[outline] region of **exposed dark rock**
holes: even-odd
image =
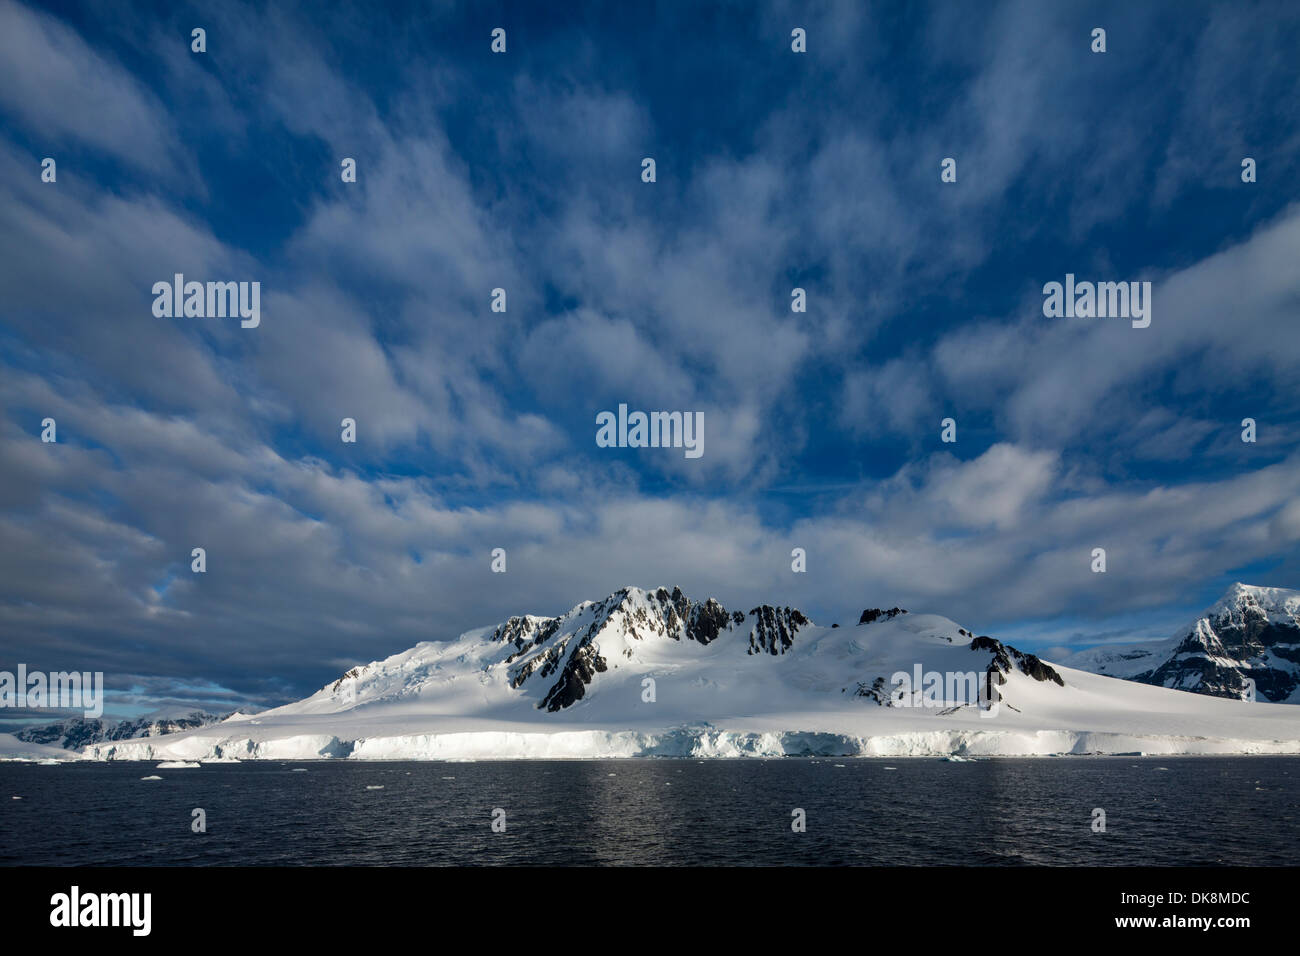
[[[888,706],[890,699],[890,691],[886,684],[886,679],[882,676],[876,678],[869,687],[865,682],[858,682],[854,696],[864,697],[873,700],[879,705]]]
[[[589,684],[596,673],[607,671],[606,661],[596,651],[594,645],[590,644],[591,635],[589,633],[576,651],[572,654],[562,670],[559,679],[547,694],[539,706],[550,712],[555,712],[574,703],[585,695],[585,685]]]
[[[1063,687],[1065,683],[1056,670],[1033,654],[1022,654],[1011,647],[1010,650],[1017,655],[1017,660],[1022,672],[1036,680],[1041,682],[1050,680]]]
[[[795,633],[798,629],[811,623],[803,614],[796,609],[775,607],[764,605],[751,610],[749,616],[755,618],[755,622],[750,632],[748,653],[752,655],[764,653],[775,655],[783,654],[792,646]]]
[[[715,600],[709,599],[702,604],[697,605],[692,609],[687,628],[687,636],[705,646],[717,638],[727,627],[730,617],[727,611]]]
[[[863,611],[859,621],[859,625],[870,623],[882,618],[891,619],[900,614],[907,614],[906,610],[895,607],[888,610],[882,610],[877,608],[867,609]]]
[[[973,639],[968,647],[973,650],[987,650],[993,653],[993,660],[990,666],[990,672],[998,671],[997,684],[1006,683],[1001,675],[1010,672],[1013,658],[1021,672],[1038,681],[1051,681],[1064,687],[1064,681],[1056,670],[1032,654],[1027,654],[988,636],[980,636]]]
[[[349,670],[332,685],[331,689],[337,691],[346,680],[359,677],[364,670],[364,667],[356,667]]]

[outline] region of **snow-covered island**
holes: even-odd
[[[795,608],[767,606],[731,612],[712,600],[693,602],[679,590],[625,588],[598,602],[584,602],[560,617],[521,616],[441,642],[426,642],[384,660],[355,668],[309,697],[286,706],[164,736],[99,742],[85,747],[85,757],[104,760],[605,758],[642,756],[705,757],[808,755],[863,756],[1115,754],[1300,754],[1300,707],[1286,703],[1252,702],[1127,680],[1045,662],[938,615],[869,610],[856,626],[817,627]],[[1296,651],[1298,592],[1237,586],[1230,594],[1269,604],[1266,616],[1276,627],[1267,653],[1280,660]],[[1217,668],[1252,666],[1252,661],[1213,661]],[[960,682],[963,675],[978,677],[979,695]],[[1160,662],[1148,655],[1146,670],[1157,671]],[[1185,661],[1193,649],[1172,644]]]

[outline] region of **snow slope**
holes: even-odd
[[[467,759],[533,757],[1003,754],[1102,753],[1300,753],[1300,708],[1206,697],[1050,665],[936,615],[884,612],[859,627],[818,627],[794,609],[762,606],[745,613],[728,611],[714,601],[692,602],[678,590],[624,588],[600,602],[584,602],[558,618],[517,617],[448,642],[428,642],[352,671],[301,702],[165,737],[94,744],[85,752],[96,759]],[[922,673],[971,676],[971,684],[944,686],[925,707],[919,687],[907,694],[892,675]],[[984,706],[970,689],[982,685]]]

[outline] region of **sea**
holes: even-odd
[[[441,866],[445,865],[786,866],[1267,866],[1300,864],[1300,757],[1091,757],[949,759],[931,758],[636,759],[551,761],[403,762],[338,761],[213,763],[185,769],[160,769],[153,763],[0,763],[0,866]]]

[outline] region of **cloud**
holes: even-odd
[[[166,112],[156,97],[119,64],[99,54],[73,31],[49,15],[36,12],[11,0],[0,1],[0,108],[26,125],[51,147],[71,142],[85,144],[150,173],[174,173],[176,143],[168,130]]]
[[[570,483],[571,493],[545,502],[511,501],[471,508],[449,504],[426,477],[369,477],[310,458],[290,460],[245,437],[225,439],[201,426],[76,394],[71,441],[43,445],[32,431],[4,435],[5,471],[17,485],[43,489],[0,514],[0,619],[8,653],[33,664],[134,673],[204,674],[243,694],[281,693],[270,677],[286,677],[301,690],[327,678],[324,662],[377,656],[522,612],[554,613],[627,584],[681,584],[697,596],[715,595],[736,608],[771,600],[803,606],[821,620],[840,618],[874,601],[937,610],[976,626],[1087,608],[1102,599],[1110,611],[1151,607],[1178,594],[1185,581],[1212,568],[1241,566],[1295,546],[1300,534],[1291,499],[1300,471],[1297,458],[1228,480],[1060,496],[1055,481],[1060,461],[1055,453],[999,444],[967,463],[941,452],[907,467],[866,494],[848,492],[833,512],[802,519],[783,530],[743,500],[653,496]],[[1089,570],[1091,548],[1107,547],[1110,569],[1104,580]],[[798,545],[810,555],[807,575],[789,573],[789,550]],[[200,576],[188,569],[191,547],[205,547],[209,570]],[[490,574],[490,555],[497,546],[509,552],[508,574]]]
[[[1278,63],[1291,19],[1273,37],[1224,10],[1206,28],[1156,12],[1112,10],[1110,55],[1094,59],[1077,12],[1034,4],[918,11],[883,23],[850,5],[769,5],[737,18],[729,42],[656,21],[677,43],[672,71],[644,35],[606,44],[569,26],[512,36],[511,67],[450,40],[433,59],[421,32],[395,14],[340,13],[337,21],[243,7],[212,13],[210,60],[196,61],[168,23],[65,21],[9,3],[0,6],[1,110],[15,122],[0,140],[0,653],[36,666],[107,670],[123,700],[245,698],[265,705],[316,688],[343,666],[524,612],[555,613],[628,584],[674,585],[742,609],[773,600],[843,624],[871,604],[939,611],[982,631],[1031,621],[1062,647],[1090,626],[1140,619],[1144,635],[1225,573],[1251,566],[1298,574],[1296,273],[1300,212],[1266,180],[1206,213],[1201,190],[1224,158],[1201,148],[1207,129],[1260,152],[1270,183],[1288,182],[1285,84],[1235,51]],[[705,458],[597,449],[594,414],[618,406],[704,412]],[[1040,288],[1063,274],[1154,282],[1153,325],[1043,318]],[[152,316],[150,287],[180,271],[193,278],[261,281],[262,326]],[[41,184],[30,144],[47,140],[96,154]],[[449,4],[420,25],[460,37],[464,10]],[[787,52],[793,17],[810,31],[806,59]],[[1187,63],[1151,44],[1168,33],[1171,46],[1217,54]],[[959,183],[939,183],[939,159],[958,158]],[[658,157],[659,182],[639,181],[642,156]],[[1238,440],[1245,415],[1260,421],[1256,446]],[[939,420],[957,418],[958,443],[939,442]],[[43,417],[58,419],[58,444],[38,440]],[[808,574],[790,572],[791,548],[807,549]],[[359,442],[339,441],[341,418],[357,419]],[[358,182],[340,181],[341,157],[357,158]],[[1107,548],[1109,572],[1090,572],[1092,548]],[[208,572],[190,572],[191,548],[207,549]],[[496,547],[508,550],[508,573],[489,571]],[[790,311],[793,287],[808,291],[808,311]],[[489,309],[496,287],[508,291],[507,312]]]

